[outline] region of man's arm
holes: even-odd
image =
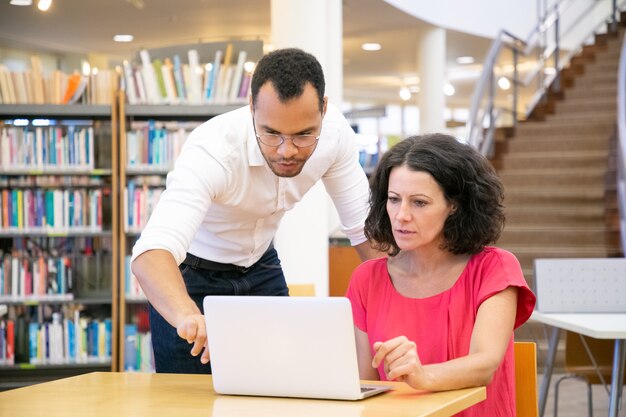
[[[179,336],[193,344],[191,354],[196,357],[206,345],[206,331],[203,315],[193,300],[189,297],[181,274],[174,258],[171,253],[165,250],[158,249],[147,251],[138,256],[132,263],[131,267],[149,301],[160,314],[176,329]],[[205,349],[201,359],[202,363],[207,363],[209,359],[208,349]]]
[[[376,250],[371,247],[371,244],[368,240],[362,243],[354,246],[359,256],[363,262],[370,259],[373,259],[387,256],[387,254]]]

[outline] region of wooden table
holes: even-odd
[[[322,416],[329,417],[426,416],[439,417],[450,416],[486,399],[486,389],[481,387],[434,393],[416,391],[402,383],[386,382],[394,386],[395,390],[360,401],[309,400],[303,399],[229,396],[216,394],[213,390],[211,375],[200,375],[95,372],[8,391],[0,392],[0,417],[69,417],[73,416],[90,417],[160,417],[201,417],[266,417],[305,417]]]
[[[546,368],[541,385],[539,403],[539,415],[542,417],[544,414],[557,347],[561,329],[574,332],[598,339],[614,339],[615,343],[609,404],[609,417],[617,417],[619,412],[620,399],[623,387],[624,372],[626,361],[626,351],[625,347],[626,337],[626,313],[545,313],[534,311],[530,319],[543,323],[552,327],[549,342],[549,349]]]

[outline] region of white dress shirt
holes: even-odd
[[[291,178],[278,177],[269,168],[260,150],[254,133],[251,113],[248,106],[212,118],[191,132],[185,143],[172,171],[167,176],[166,188],[133,250],[132,260],[147,250],[162,249],[170,251],[179,265],[184,260],[187,252],[204,259],[247,267],[255,263],[269,247],[284,213],[292,208],[317,181],[321,179],[339,214],[342,229],[354,246],[364,242],[364,222],[368,209],[369,189],[367,179],[359,163],[355,135],[347,121],[336,107],[329,103],[322,125],[321,135],[316,148],[299,175]]]

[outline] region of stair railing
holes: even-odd
[[[618,78],[617,105],[618,149],[617,155],[618,157],[617,176],[617,193],[620,221],[620,228],[622,251],[626,251],[626,35],[622,42],[622,46],[620,56]]]
[[[526,119],[539,104],[547,99],[549,91],[560,91],[560,71],[569,64],[572,57],[581,50],[584,44],[606,24],[615,29],[617,20],[617,12],[626,2],[622,1],[620,6],[613,0],[607,5],[608,1],[598,1],[581,3],[574,0],[557,0],[542,16],[525,40],[519,38],[505,30],[501,30],[493,42],[484,63],[481,75],[474,89],[470,106],[469,116],[466,126],[466,140],[488,157],[492,154],[496,127],[503,125],[505,116],[511,118],[510,123],[515,127],[519,119],[520,89],[531,87],[532,93],[525,104],[526,109],[522,118]],[[499,63],[502,54],[506,51],[512,54],[511,70],[508,76],[512,89],[511,94],[504,100],[498,97],[497,76],[504,73]],[[576,33],[575,46],[571,46],[564,52],[562,48],[562,42],[566,35]],[[526,61],[523,72],[521,60],[535,54],[535,59]],[[564,13],[574,13],[573,17],[564,20]],[[549,39],[549,32],[553,32],[553,39]],[[580,33],[585,27],[588,33]]]

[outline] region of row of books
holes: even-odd
[[[29,233],[38,232],[44,233],[51,232],[99,232],[103,230],[103,212],[102,207],[103,189],[2,189],[0,193],[0,205],[2,212],[0,227],[0,232],[14,233],[19,232]]]
[[[93,319],[82,315],[76,309],[72,317],[64,317],[61,312],[53,312],[51,321],[40,322],[32,320],[28,321],[21,317],[0,321],[0,365],[10,365],[27,360],[31,364],[105,363],[111,361],[112,333],[112,322],[110,318],[100,319]]]
[[[134,66],[126,60],[123,65],[123,84],[129,104],[195,104],[212,103],[216,104],[237,103],[246,103],[252,74],[251,68],[246,69],[247,52],[243,50],[238,53],[236,61],[234,60],[233,45],[229,42],[224,51],[218,50],[212,60],[207,59],[202,62],[197,50],[193,49],[188,50],[186,63],[177,53],[172,58],[158,59],[151,59],[149,51],[144,49],[140,51],[140,65]]]
[[[0,365],[13,365],[15,362],[15,337],[14,320],[0,320]]]
[[[105,182],[103,178],[99,176],[75,175],[10,175],[4,176],[0,175],[0,188],[62,188],[85,187],[101,187],[105,186]]]
[[[47,254],[43,254],[37,257],[30,257],[26,253],[17,251],[11,254],[5,254],[0,264],[0,301],[33,301],[37,300],[46,301],[60,301],[73,299],[74,277],[74,270],[70,256],[54,256]]]
[[[156,122],[153,120],[146,122],[136,122],[132,124],[132,129],[127,132],[127,169],[132,170],[139,170],[143,169],[152,170],[156,168],[171,169],[180,152],[183,145],[191,130],[199,125],[197,122],[180,123],[176,122]]]
[[[70,126],[52,126],[30,127],[8,126],[3,127],[0,132],[0,170],[7,172],[18,170],[33,170],[44,171],[48,169],[60,170],[59,169],[90,171],[94,169],[94,131],[92,126]]]
[[[31,68],[23,71],[12,71],[5,65],[0,64],[0,104],[73,104],[77,103],[106,105],[111,103],[113,96],[112,92],[118,88],[119,82],[119,76],[116,71],[107,69],[100,70],[94,69],[85,74],[75,71],[71,73],[66,73],[60,70],[44,72],[40,58],[34,54],[31,58]]]
[[[140,232],[146,224],[161,196],[165,187],[150,187],[145,184],[138,186],[135,181],[129,181],[124,191],[123,216],[126,233],[133,233]]]
[[[125,325],[124,354],[124,371],[154,372],[155,368],[154,363],[154,358],[150,331],[140,332],[136,324],[131,323]]]

